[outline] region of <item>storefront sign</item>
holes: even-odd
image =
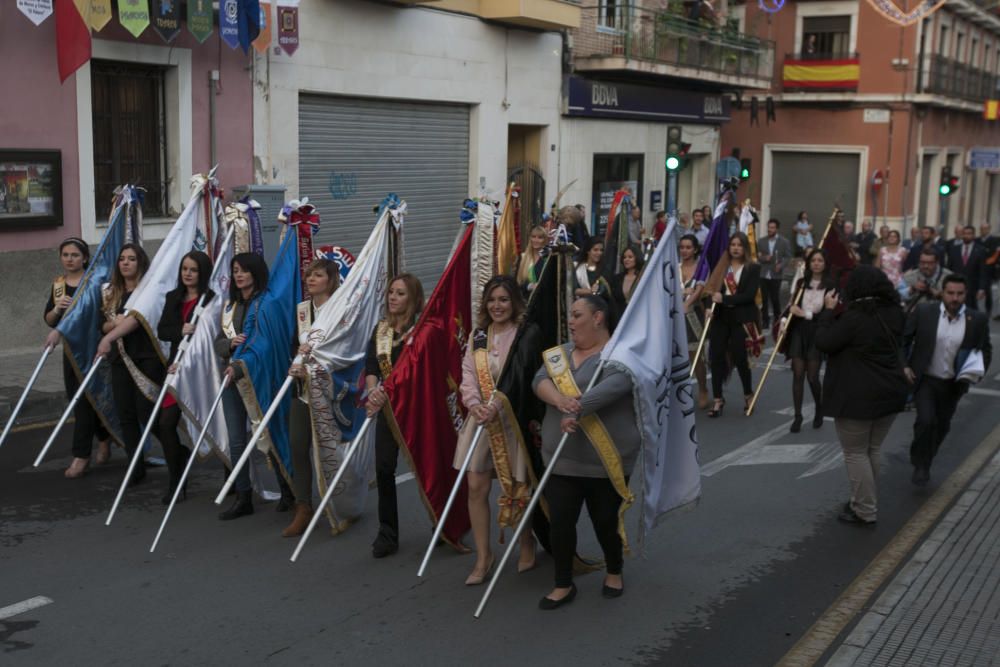
[[[973,147],[969,152],[968,160],[970,169],[976,170],[981,169],[1000,169],[1000,148],[996,147]]]
[[[638,85],[627,83],[594,81],[571,75],[568,80],[568,103],[565,115],[653,121],[678,121],[692,123],[722,123],[730,120],[729,99],[724,95]]]

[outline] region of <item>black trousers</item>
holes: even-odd
[[[75,421],[73,430],[72,447],[72,456],[79,458],[90,458],[94,437],[101,441],[109,440],[110,435],[87,397],[83,396],[74,407],[73,413]],[[69,361],[64,354],[63,361],[63,368],[64,384],[68,401],[72,399],[79,387],[80,383]]]
[[[911,445],[910,454],[911,463],[915,466],[929,468],[942,443],[950,430],[950,424],[963,390],[961,383],[950,380],[944,380],[924,375],[921,379],[914,398],[917,415],[914,425],[914,437]]]
[[[621,574],[623,566],[623,546],[618,531],[618,513],[622,500],[609,479],[568,476],[552,474],[544,490],[544,494],[549,506],[551,551],[555,564],[555,586],[561,588],[571,587],[573,576],[573,560],[576,553],[577,535],[576,527],[582,508],[585,502],[597,538],[602,548],[608,574]]]
[[[399,531],[396,480],[395,478],[399,452],[398,446],[383,417],[380,413],[376,418],[375,447],[375,469],[378,494],[378,503],[379,533],[393,540],[398,540]]]
[[[713,396],[717,399],[723,398],[723,387],[729,373],[730,363],[735,367],[741,380],[744,395],[753,394],[752,381],[746,347],[746,332],[742,324],[730,316],[718,305],[709,329],[710,356]]]
[[[112,391],[121,426],[123,439],[127,454],[131,457],[135,452],[142,434],[152,414],[153,403],[139,390],[127,368],[123,362],[115,361],[111,366],[112,384]],[[135,364],[151,381],[161,384],[165,376],[165,369],[158,359],[134,359]],[[141,457],[135,471],[145,470]],[[158,429],[154,426],[152,433],[159,438]]]
[[[763,327],[766,329],[771,321],[768,314],[769,303],[773,314],[774,321],[778,321],[781,315],[780,290],[782,281],[780,278],[764,279],[760,279],[760,289],[762,300],[761,311]]]
[[[158,437],[162,446],[169,474],[171,488],[175,486],[179,481],[190,454],[190,449],[182,444],[178,432],[181,415],[180,406],[176,404],[162,409],[158,422]]]
[[[289,416],[289,441],[291,450],[292,470],[292,490],[296,502],[312,506],[312,463],[311,458],[313,433],[309,406],[297,397],[292,398]]]

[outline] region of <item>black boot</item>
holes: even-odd
[[[219,520],[231,520],[239,518],[243,516],[250,515],[254,513],[252,502],[252,491],[237,491],[236,495],[236,499],[230,508],[218,515]]]
[[[790,428],[790,433],[799,433],[801,429],[803,418],[801,414],[795,414],[793,421]]]
[[[161,501],[163,505],[169,505],[177,488],[178,484],[178,480],[170,480],[167,492],[162,498]],[[186,492],[187,484],[186,481],[178,497],[178,503],[186,500]]]
[[[284,482],[281,486],[281,496],[274,510],[279,513],[291,511],[295,506],[295,499],[293,494]]]
[[[372,551],[373,557],[377,559],[386,557],[398,551],[398,532],[388,525],[382,524],[379,532],[372,545]]]

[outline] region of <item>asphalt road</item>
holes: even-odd
[[[222,481],[217,463],[196,468],[187,501],[178,508],[155,555],[147,552],[162,515],[166,470],[154,469],[142,486],[129,491],[112,527],[103,524],[126,465],[121,454],[80,481],[65,480],[61,471],[69,461],[68,433],[55,444],[51,460],[36,471],[29,465],[50,431],[46,428],[16,433],[0,450],[0,659],[3,665],[197,665],[206,664],[331,665],[370,659],[381,665],[552,664],[770,665],[786,652],[962,460],[998,423],[1000,384],[995,366],[989,380],[962,401],[952,432],[933,468],[931,485],[924,490],[910,486],[907,451],[914,413],[899,414],[884,448],[878,528],[870,531],[840,524],[834,519],[849,492],[831,421],[814,431],[807,422],[801,434],[790,434],[791,375],[785,368],[774,372],[754,417],[741,416],[738,383],[730,381],[728,410],[720,420],[698,417],[704,491],[699,507],[666,520],[648,540],[645,556],[626,560],[626,595],[615,601],[600,597],[601,574],[578,577],[579,595],[574,604],[555,612],[539,612],[536,601],[551,588],[551,561],[541,555],[537,569],[519,576],[510,564],[481,620],[471,617],[484,589],[462,585],[474,559],[439,547],[423,580],[415,576],[431,528],[412,481],[400,480],[401,552],[380,562],[372,559],[369,546],[376,529],[374,490],[364,518],[340,537],[319,529],[296,564],[288,562],[296,541],[279,537],[289,517],[258,501],[255,516],[221,524],[212,501]],[[4,619],[3,608],[40,596],[52,601]],[[581,524],[581,552],[596,555],[599,551],[585,518]]]

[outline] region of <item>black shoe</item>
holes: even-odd
[[[929,467],[921,466],[915,466],[911,478],[912,484],[919,486],[926,486],[930,478],[929,471]]]
[[[801,414],[796,414],[791,425],[790,430],[791,433],[800,433],[801,429],[803,418]]]
[[[864,527],[875,527],[877,521],[866,521],[861,518],[852,510],[848,508],[846,511],[840,513],[837,517],[839,521],[846,523]]]
[[[176,483],[170,483],[167,493],[161,498],[162,505],[169,505],[177,488]],[[186,501],[186,494],[187,484],[186,481],[178,497],[178,502]]]
[[[374,558],[378,559],[386,557],[395,553],[398,551],[398,538],[390,528],[383,526],[372,544],[372,554]]]
[[[717,402],[716,406],[715,404],[712,409],[708,411],[707,416],[711,418],[716,418],[722,415],[725,402],[726,401],[722,400]]]
[[[602,587],[602,595],[604,598],[611,599],[618,598],[622,596],[624,592],[624,583],[622,588],[614,588],[604,584]]]
[[[146,471],[145,466],[141,461],[134,471],[129,481],[128,486],[130,488],[138,485],[146,478]]]
[[[284,489],[282,489],[282,494],[275,508],[275,511],[281,513],[290,511],[294,509],[295,503],[294,496],[285,493]]]
[[[818,429],[822,427],[824,422],[824,418],[822,413],[818,407],[811,426],[815,429]]]
[[[544,596],[539,602],[539,609],[544,610],[555,610],[572,602],[577,594],[577,588],[574,582],[571,586],[569,593],[563,598],[558,600],[554,600]]]
[[[236,492],[236,499],[230,507],[230,508],[218,515],[219,519],[224,521],[236,519],[243,516],[252,515],[254,512],[252,501],[252,491]]]

